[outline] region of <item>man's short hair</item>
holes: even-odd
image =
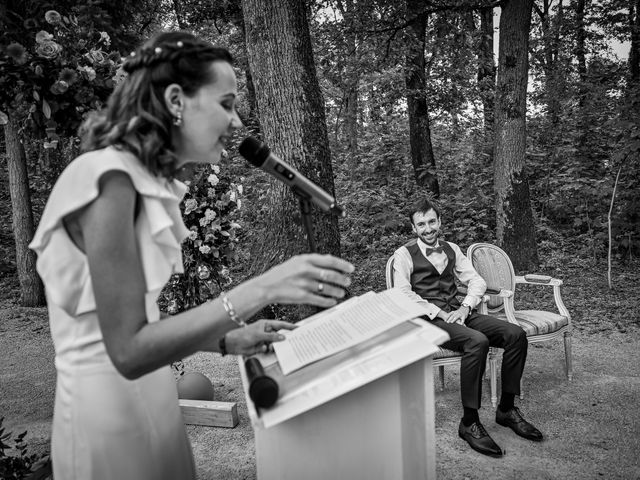
[[[440,209],[437,204],[433,201],[426,197],[421,197],[413,202],[410,206],[407,212],[409,217],[410,222],[413,226],[413,217],[415,213],[425,213],[432,209],[434,210],[438,218],[440,218]]]

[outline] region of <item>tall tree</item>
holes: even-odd
[[[4,128],[7,156],[7,166],[12,209],[12,222],[16,251],[16,266],[21,294],[20,301],[23,306],[39,306],[45,304],[44,288],[36,269],[36,254],[27,247],[34,233],[34,224],[28,178],[26,157],[24,147],[19,137],[15,119],[9,118]]]
[[[440,194],[439,184],[435,171],[436,164],[432,145],[428,106],[426,97],[425,48],[426,30],[428,15],[425,11],[426,0],[406,0],[408,27],[406,33],[406,48],[405,81],[407,89],[407,100],[409,123],[409,135],[411,151],[411,157],[416,183],[426,188],[436,199]]]
[[[483,106],[484,130],[484,153],[488,160],[487,164],[491,165],[493,161],[494,102],[495,90],[495,80],[496,70],[493,51],[494,36],[493,21],[493,7],[485,7],[480,9],[480,26],[478,48],[478,74],[477,74],[479,90]]]
[[[273,2],[266,0],[243,0],[242,5],[244,15],[249,66],[253,75],[258,110],[264,138],[272,150],[330,193],[334,192],[333,175],[323,101],[316,73],[306,10],[303,2],[296,0]],[[298,201],[283,184],[274,181],[264,214],[268,226],[267,237],[260,240],[261,250],[255,256],[254,269],[261,270],[294,254],[308,251],[307,242],[301,228]],[[314,209],[313,214],[314,235],[319,252],[340,255],[339,233],[337,219]]]
[[[631,33],[630,38],[631,41],[629,57],[629,68],[631,81],[635,83],[640,82],[640,0],[629,0],[629,25]]]
[[[498,242],[510,256],[516,269],[523,269],[538,264],[538,257],[528,179],[525,169],[526,137],[526,99],[528,75],[528,40],[533,0],[506,0],[501,4],[502,8],[500,23],[496,106],[496,137],[494,168],[494,186],[496,193],[496,218]]]

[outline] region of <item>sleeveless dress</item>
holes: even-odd
[[[195,478],[194,462],[179,406],[175,379],[168,365],[134,380],[127,380],[117,372],[106,352],[98,320],[86,255],[73,243],[62,222],[64,217],[90,203],[99,195],[99,179],[106,172],[116,170],[128,173],[138,194],[139,210],[135,223],[136,239],[146,282],[145,305],[147,320],[152,323],[161,319],[156,299],[172,273],[182,272],[181,242],[188,233],[180,215],[179,204],[187,188],[181,183],[154,176],[132,154],[109,147],[81,155],[64,170],[53,189],[30,247],[38,254],[37,269],[45,285],[52,339],[54,344],[57,381],[52,432],[51,454],[55,479],[63,480],[170,480]]]

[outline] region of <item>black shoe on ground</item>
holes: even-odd
[[[496,422],[501,425],[510,428],[518,435],[524,438],[535,441],[539,441],[543,440],[543,434],[534,426],[525,420],[517,407],[514,407],[503,413],[499,408],[496,411]]]
[[[459,427],[459,437],[467,441],[472,448],[480,453],[495,457],[500,457],[504,454],[501,449],[493,440],[480,422],[475,422],[469,426],[465,426],[461,420]]]

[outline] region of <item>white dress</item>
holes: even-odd
[[[62,223],[64,217],[93,201],[99,194],[98,181],[105,172],[116,170],[128,173],[138,194],[140,207],[134,226],[146,283],[146,314],[149,322],[159,321],[160,315],[156,302],[159,292],[173,273],[182,271],[181,241],[189,234],[180,216],[179,203],[187,189],[182,183],[154,176],[131,154],[110,147],[79,156],[64,170],[53,189],[30,247],[38,253],[37,269],[45,284],[51,330],[56,356],[57,382],[52,433],[52,457],[55,480],[170,480],[195,478],[194,462],[179,406],[175,381],[169,365],[135,380],[127,380],[118,373],[107,355],[97,317],[93,290],[86,257],[72,241]]]

